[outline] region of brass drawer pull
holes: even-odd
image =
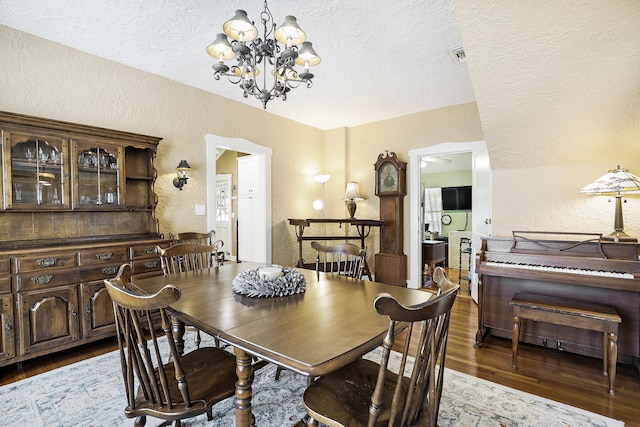
[[[142,264],[146,267],[145,268],[151,269],[152,268],[156,268],[158,265],[158,261],[149,261]]]
[[[108,260],[112,258],[113,254],[113,253],[104,252],[102,253],[97,253],[96,255],[96,259],[101,260]]]
[[[11,338],[11,333],[12,329],[11,322],[8,318],[5,321],[5,337],[7,338]]]
[[[55,258],[51,257],[53,258],[42,258],[37,260],[36,262],[39,266],[46,267],[54,266],[57,263],[58,259],[59,258]]]
[[[103,267],[101,271],[105,274],[112,275],[118,272],[118,267],[116,266],[111,266],[109,267]]]
[[[37,284],[46,284],[50,283],[53,278],[53,275],[42,275],[44,276],[40,276],[32,277],[31,279],[32,283]]]

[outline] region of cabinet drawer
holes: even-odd
[[[121,248],[101,248],[79,251],[79,263],[81,266],[94,265],[111,264],[118,263],[122,264],[128,262],[128,256],[127,249],[123,247]]]
[[[156,253],[155,248],[157,244],[149,244],[143,245],[135,245],[130,248],[131,252],[131,259],[133,260],[142,258],[146,258],[153,257]],[[165,246],[160,245],[163,247]]]
[[[18,291],[45,289],[57,286],[70,284],[85,283],[115,277],[121,264],[115,263],[106,265],[60,270],[55,270],[40,272],[33,272],[26,274],[20,274],[15,276],[15,286]]]
[[[0,294],[6,293],[10,293],[11,291],[11,278],[7,276],[8,277],[0,277]]]
[[[76,266],[76,253],[71,253],[53,254],[44,254],[36,256],[27,256],[14,259],[15,263],[15,272],[19,273],[30,272],[41,272],[44,270],[58,268],[72,267]]]
[[[10,272],[10,260],[7,256],[7,258],[4,258],[0,259],[0,274],[9,274]]]
[[[148,272],[157,271],[161,271],[161,262],[159,257],[155,258],[151,258],[140,260],[132,261],[132,266],[133,274],[136,275]]]

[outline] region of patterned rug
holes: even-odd
[[[58,427],[74,425],[81,426],[133,426],[133,420],[124,418],[123,411],[126,402],[117,352],[112,352],[1,387],[0,398],[3,413],[0,417],[0,426],[37,426]],[[592,426],[622,427],[624,423],[583,410],[539,397],[447,369],[438,423],[440,427],[453,426],[496,427],[518,426],[563,427]],[[305,415],[300,398],[306,385],[305,377],[284,370],[279,380],[275,381],[275,366],[270,364],[258,371],[254,379],[252,407],[258,425],[262,427],[292,426]],[[184,426],[234,427],[234,400],[230,398],[214,406],[214,420],[208,423],[205,415],[183,421]],[[379,360],[378,349],[365,357]],[[203,345],[212,345],[210,338],[203,336]],[[156,425],[155,419],[148,418],[147,425]]]

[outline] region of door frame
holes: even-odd
[[[272,213],[271,190],[271,159],[273,151],[270,147],[262,146],[241,138],[229,138],[211,134],[206,134],[206,145],[207,183],[207,219],[208,229],[215,229],[216,224],[215,213],[216,181],[216,148],[221,148],[249,154],[257,155],[260,161],[264,162],[264,166],[265,176],[263,177],[264,187],[264,208],[265,214],[264,219],[266,263],[272,263]]]
[[[434,146],[411,150],[408,151],[409,159],[409,166],[408,170],[409,180],[409,245],[408,259],[410,276],[407,282],[407,287],[416,289],[421,287],[422,276],[421,255],[421,243],[420,239],[421,233],[420,203],[421,197],[420,175],[421,171],[420,164],[420,157],[425,156],[434,156],[451,154],[472,153],[482,150],[486,150],[486,141],[475,141],[458,143],[450,142],[438,144]],[[488,189],[489,195],[492,189]]]

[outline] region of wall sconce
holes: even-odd
[[[187,183],[188,177],[186,172],[192,169],[186,160],[181,160],[177,168],[177,177],[173,181],[173,185],[181,191],[183,186]]]
[[[355,219],[356,205],[356,200],[365,200],[360,193],[358,182],[348,182],[347,185],[344,198],[345,198],[347,207],[350,217],[349,219]]]
[[[618,165],[617,169],[612,170],[595,181],[581,189],[580,193],[615,196],[616,201],[614,223],[614,231],[601,239],[617,242],[638,242],[637,238],[627,235],[624,230],[622,207],[622,196],[628,194],[640,194],[640,178],[630,172],[626,169],[623,169]]]

